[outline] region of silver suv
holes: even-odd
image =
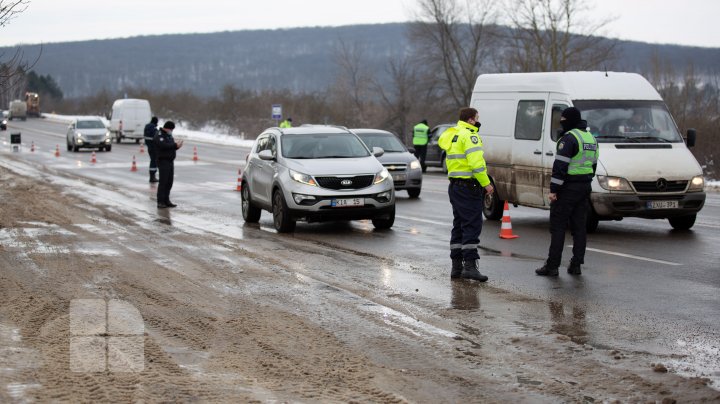
[[[344,128],[318,125],[282,129],[270,128],[259,135],[246,159],[247,163],[241,179],[242,214],[245,221],[252,223],[259,221],[262,209],[272,212],[274,225],[278,232],[293,232],[297,220],[314,221],[371,219],[376,229],[388,229],[394,224],[395,212],[395,200],[392,177],[376,157],[383,155],[383,149],[375,147],[371,152],[356,135]]]

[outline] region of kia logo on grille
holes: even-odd
[[[661,191],[665,191],[667,188],[667,183],[666,179],[662,178],[661,178],[656,181],[656,188]]]
[[[349,186],[353,184],[352,180],[349,179],[345,179],[341,181],[341,185],[345,186]]]

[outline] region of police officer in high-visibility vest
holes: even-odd
[[[567,269],[569,274],[580,275],[586,248],[586,218],[589,207],[589,198],[591,191],[591,183],[596,170],[599,153],[597,142],[593,135],[587,131],[587,122],[582,120],[580,111],[574,107],[569,107],[562,112],[560,120],[564,134],[557,142],[556,155],[553,165],[549,196],[550,206],[550,225],[551,241],[548,258],[544,265],[536,270],[536,275],[547,276],[558,276],[558,271],[561,261],[566,229],[569,223],[573,239],[573,256]]]
[[[292,119],[293,118],[289,117],[288,118],[281,122],[279,126],[281,128],[291,128],[292,126]]]
[[[413,146],[415,150],[414,154],[421,164],[422,170],[424,173],[426,170],[426,166],[425,162],[426,160],[428,139],[429,127],[427,121],[428,120],[424,120],[414,126],[413,131]]]
[[[484,158],[483,144],[478,134],[480,125],[478,111],[473,108],[462,108],[456,126],[448,129],[439,137],[438,144],[446,153],[446,163],[450,182],[448,192],[453,212],[453,226],[450,239],[450,257],[452,262],[451,279],[463,278],[484,282],[489,279],[478,271],[478,249],[483,220],[482,213],[484,191],[493,194],[494,188],[489,179]]]

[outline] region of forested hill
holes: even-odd
[[[361,48],[362,66],[381,80],[387,75],[386,69],[389,58],[401,54],[410,47],[407,35],[408,23],[389,24],[223,32],[206,34],[183,34],[137,37],[118,39],[46,44],[42,46],[42,56],[33,68],[39,74],[49,74],[56,80],[66,97],[71,98],[94,94],[104,88],[114,93],[129,88],[145,88],[153,90],[186,90],[199,95],[216,95],[227,83],[245,89],[285,89],[295,92],[324,91],[332,82],[337,70],[337,50],[341,42]],[[654,45],[636,42],[619,42],[620,58],[608,70],[650,71],[652,57],[668,63],[681,73],[691,61],[698,73],[716,74],[720,61],[720,48],[703,48],[668,45]],[[22,47],[26,58],[31,59],[38,54],[39,45],[27,45]],[[0,48],[0,54],[12,54],[13,48]]]

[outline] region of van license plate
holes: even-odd
[[[678,201],[673,200],[671,201],[648,201],[646,205],[648,209],[675,209],[679,207]]]
[[[364,198],[350,198],[346,199],[332,199],[331,202],[331,206],[334,207],[351,207],[364,206]]]

